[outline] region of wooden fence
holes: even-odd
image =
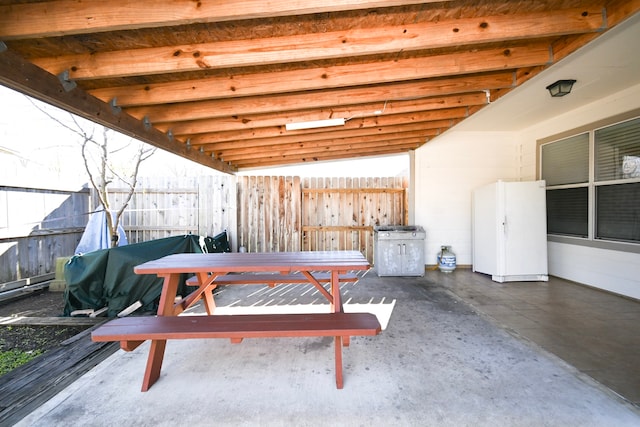
[[[216,176],[173,178],[144,178],[140,179],[129,205],[121,218],[121,222],[130,243],[135,243],[183,234],[197,234],[205,236],[211,236],[226,230],[235,242],[237,218],[236,205],[236,176]],[[128,190],[120,183],[116,183],[109,191],[110,199],[113,208],[121,206]]]
[[[373,227],[377,225],[406,225],[408,216],[407,201],[407,179],[397,178],[310,178],[304,180],[302,192],[302,250],[357,250],[362,252],[373,263],[373,244],[374,236]]]
[[[299,177],[269,177],[245,176],[238,179],[238,246],[244,247],[247,252],[269,252],[300,251],[301,223],[301,186]]]
[[[211,236],[226,230],[234,252],[241,247],[250,252],[266,252],[312,250],[360,250],[372,263],[373,259],[373,226],[378,225],[405,225],[407,221],[407,178],[315,178],[219,175],[215,176],[178,178],[146,178],[141,180],[121,221],[130,243],[134,243],[188,233]],[[56,258],[73,255],[90,214],[98,205],[96,197],[87,190],[76,192],[0,187],[0,283],[41,275],[55,271]],[[110,199],[114,207],[120,206],[126,193],[123,185],[115,183],[110,190]]]
[[[233,251],[242,247],[249,252],[269,252],[311,250],[360,250],[371,262],[373,258],[373,227],[377,225],[405,225],[407,221],[407,179],[402,177],[378,178],[309,178],[274,176],[214,176],[178,180],[148,179],[141,182],[122,220],[130,242],[137,242],[179,234],[191,233],[210,236],[227,229]],[[121,200],[123,196],[118,189],[111,189],[113,201]]]
[[[238,230],[239,246],[244,246],[249,252],[263,252],[309,250],[360,250],[371,263],[373,259],[373,227],[377,225],[405,225],[407,221],[407,178],[307,178],[301,181],[298,177],[240,177],[238,185],[238,197],[239,215]]]
[[[87,222],[89,212],[91,211],[89,190],[69,191],[0,186],[0,284],[23,279],[46,275],[55,272],[57,258],[72,255],[79,242]]]

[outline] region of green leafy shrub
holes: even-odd
[[[15,349],[5,351],[0,351],[0,375],[3,375],[20,366],[28,362],[43,353],[39,350],[27,351],[23,351]]]

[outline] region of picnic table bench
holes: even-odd
[[[338,313],[244,315],[182,316],[124,317],[108,322],[92,332],[92,341],[120,341],[121,348],[126,351],[131,351],[147,340],[222,338],[230,339],[232,343],[239,343],[246,338],[303,337],[319,337],[334,336],[336,388],[341,389],[343,385],[342,345],[348,346],[348,338],[352,336],[373,336],[381,332],[381,326],[376,316],[370,313]],[[160,366],[148,366],[150,377],[159,375]]]
[[[179,254],[171,255],[136,266],[133,270],[139,274],[154,274],[164,279],[157,316],[121,318],[113,320],[101,326],[92,333],[93,341],[119,341],[123,350],[132,351],[147,340],[151,341],[143,382],[142,391],[147,391],[159,378],[167,340],[203,338],[228,338],[235,344],[246,338],[299,337],[334,336],[336,387],[343,388],[342,347],[349,345],[350,336],[369,336],[379,334],[382,328],[375,315],[368,313],[345,313],[341,304],[340,282],[357,280],[357,276],[348,274],[349,271],[366,270],[370,267],[363,255],[356,251],[320,252]],[[309,283],[315,286],[330,304],[331,313],[292,314],[214,315],[215,305],[212,290],[219,284],[264,283],[268,284],[287,283]],[[177,290],[183,273],[194,273],[196,278],[190,283],[198,288],[183,298],[177,298]],[[178,316],[201,298],[208,315],[198,316]],[[324,284],[329,283],[329,289],[325,289]],[[254,273],[250,274],[233,274],[229,273]]]
[[[234,274],[220,275],[213,279],[213,284],[220,285],[262,284],[272,287],[278,284],[299,284],[308,283],[309,279],[302,273],[279,274],[265,273],[243,273],[241,274]],[[340,283],[356,282],[360,279],[354,274],[341,274],[337,277]],[[312,276],[319,282],[325,284],[331,282],[331,273],[317,273]],[[190,286],[200,286],[200,281],[197,276],[193,276],[185,282]]]

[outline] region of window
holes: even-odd
[[[586,133],[542,146],[542,177],[547,181],[547,185],[552,186],[572,184],[586,184],[589,180],[589,134]]]
[[[599,129],[594,132],[595,146],[595,177],[596,181],[606,181],[624,179],[640,178],[640,118]]]
[[[542,176],[547,182],[547,233],[580,237],[588,237],[588,200],[589,168],[589,133],[584,133],[551,143],[542,146]]]
[[[605,239],[632,242],[640,242],[640,183],[632,183],[628,184],[605,185],[596,187],[596,224],[595,237],[599,239]]]
[[[542,143],[540,151],[540,172],[547,185],[547,228],[550,235],[575,237],[589,241],[606,241],[640,244],[640,116],[619,123],[595,125],[571,136]]]
[[[588,188],[584,187],[574,188],[547,190],[546,198],[547,206],[547,227],[548,233],[581,237],[588,237]]]

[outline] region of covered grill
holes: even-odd
[[[423,276],[425,272],[425,259],[424,250],[426,234],[424,230],[421,226],[376,226],[374,229],[374,265],[379,276]]]

